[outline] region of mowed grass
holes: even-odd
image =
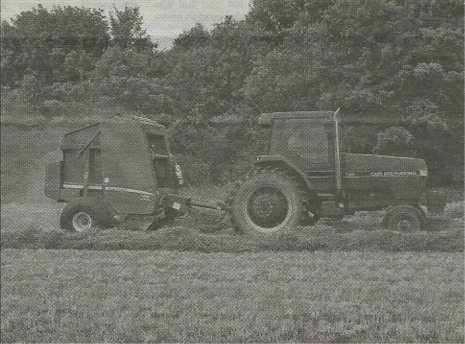
[[[203,252],[252,252],[268,250],[279,251],[317,251],[321,250],[334,251],[376,251],[381,250],[394,252],[405,251],[421,251],[464,252],[463,202],[456,202],[448,205],[446,212],[442,217],[430,218],[425,230],[412,233],[395,232],[380,227],[383,212],[367,212],[345,217],[342,221],[321,220],[316,225],[296,228],[288,233],[284,233],[278,238],[260,239],[247,235],[236,233],[231,226],[227,215],[222,222],[211,223],[212,217],[216,222],[219,216],[217,212],[180,218],[173,225],[161,228],[157,231],[134,231],[124,227],[104,230],[98,229],[85,233],[74,233],[61,230],[58,225],[58,221],[62,205],[44,204],[23,204],[13,203],[2,206],[0,245],[1,249],[10,248],[108,250],[154,250],[154,249]]]
[[[1,253],[1,330],[2,342],[275,342],[464,342],[464,312],[463,253],[309,252],[266,252],[237,254],[219,253],[214,254],[165,251],[124,251],[26,250],[3,249]]]

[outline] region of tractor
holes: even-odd
[[[259,116],[258,123],[273,128],[267,154],[258,156],[253,167],[244,179],[239,181],[225,202],[214,205],[197,203],[177,193],[183,182],[182,171],[171,155],[167,129],[156,122],[141,117],[95,124],[66,134],[62,142],[63,161],[47,165],[45,191],[47,197],[68,203],[63,210],[60,220],[61,228],[77,231],[85,231],[95,226],[107,227],[132,220],[142,221],[152,227],[157,227],[187,212],[193,207],[205,207],[228,212],[234,227],[239,231],[261,237],[272,237],[293,229],[314,224],[321,218],[341,219],[345,215],[361,211],[385,210],[383,225],[396,231],[415,231],[424,227],[427,214],[443,212],[446,202],[445,195],[437,192],[426,192],[427,167],[425,161],[417,158],[351,153],[343,152],[339,111],[306,111],[266,113]]]
[[[321,218],[341,219],[344,215],[362,211],[386,210],[382,225],[393,230],[404,231],[416,231],[424,226],[427,213],[439,213],[443,211],[446,203],[445,194],[434,192],[425,192],[428,171],[424,159],[368,154],[347,153],[342,151],[339,113],[339,109],[334,112],[330,111],[308,111],[265,113],[259,117],[259,124],[272,127],[272,131],[268,154],[256,157],[255,167],[242,182],[238,183],[227,203],[230,210],[233,224],[238,230],[261,236],[269,236],[301,226],[314,224]]]

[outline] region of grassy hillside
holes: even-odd
[[[43,183],[46,163],[50,161],[61,159],[59,148],[63,134],[70,128],[67,126],[24,126],[3,124],[1,127],[1,135],[2,187],[1,192],[2,196],[2,200],[7,202],[14,201],[39,201],[44,199],[43,194]]]
[[[392,254],[379,252],[369,253],[344,252],[286,253],[266,252],[246,254],[213,254],[141,251],[96,252],[88,251],[1,250],[1,276],[2,292],[1,324],[3,341],[50,342],[325,342],[464,342],[463,253]]]
[[[62,156],[60,150],[61,141],[65,133],[96,122],[107,119],[125,112],[120,106],[99,106],[95,104],[79,103],[82,107],[75,109],[74,115],[46,117],[24,104],[10,103],[5,104],[2,98],[1,131],[1,159],[2,163],[1,170],[1,194],[3,202],[47,202],[48,200],[43,196],[45,167],[47,163],[60,160]]]

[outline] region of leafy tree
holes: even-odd
[[[73,50],[66,55],[63,62],[63,67],[64,71],[63,80],[66,81],[70,81],[74,82],[81,81],[81,82],[85,79],[87,74],[94,68],[93,63],[91,56],[84,51],[77,51]]]
[[[438,173],[447,161],[462,160],[450,157],[463,155],[463,130],[463,3],[448,0],[444,4],[423,0],[410,2],[389,0],[347,1],[328,2],[312,12],[297,1],[289,1],[286,11],[279,8],[283,3],[271,1],[255,1],[248,19],[253,19],[282,40],[264,57],[259,57],[243,89],[246,101],[256,112],[263,111],[309,109],[334,109],[341,106],[345,115],[363,119],[367,122],[384,123],[388,126],[403,127],[402,131],[411,133],[416,153],[426,158],[434,173]],[[378,142],[377,150],[384,149],[384,143]],[[431,137],[435,138],[435,145],[431,145]],[[348,136],[347,141],[356,142]]]
[[[114,12],[110,16],[111,32],[113,45],[118,45],[121,49],[132,48],[139,50],[156,48],[156,43],[153,43],[150,37],[143,28],[143,18],[140,13],[139,7],[133,7],[125,5],[124,9],[120,10],[114,7]]]
[[[185,50],[194,48],[199,47],[203,47],[207,46],[210,42],[210,33],[206,30],[202,24],[197,23],[196,25],[189,30],[185,31],[176,37],[173,43],[173,49],[181,49]]]
[[[302,14],[310,14],[315,18],[321,17],[322,12],[332,3],[326,0],[314,0],[310,1],[300,0],[253,0],[250,4],[250,10],[246,16],[246,21],[256,37],[261,40],[270,43],[271,48],[278,46],[284,41],[289,31]]]
[[[137,110],[147,114],[158,114],[163,113],[172,115],[175,111],[172,99],[172,90],[163,78],[161,72],[159,71],[158,56],[150,50],[138,51],[130,49],[123,49],[118,46],[115,46],[108,49],[103,55],[96,65],[95,69],[92,74],[93,85],[96,96],[103,96],[112,97],[122,104],[133,110]],[[164,58],[162,53],[159,58]]]
[[[1,32],[2,36],[1,43],[1,85],[11,87],[15,86],[16,81],[20,80],[24,69],[21,59],[21,42],[17,38],[16,28],[7,21],[1,21]]]
[[[108,27],[102,10],[65,6],[66,7],[56,6],[49,10],[40,5],[29,11],[24,11],[11,20],[11,24],[7,22],[2,22],[2,31],[5,35],[2,39],[2,63],[4,56],[7,60],[3,66],[7,72],[7,77],[2,81],[11,85],[20,80],[27,69],[32,70],[44,85],[46,84],[63,79],[65,56],[73,51],[80,52],[93,61],[97,60],[109,44]]]
[[[22,97],[24,102],[28,104],[33,104],[37,103],[40,95],[40,91],[41,87],[40,82],[36,76],[29,70],[28,70],[26,74],[23,76],[23,80],[21,82],[21,86],[20,88]]]
[[[426,159],[431,172],[442,179],[453,173],[456,180],[463,180],[464,45],[463,2],[455,0],[368,0],[252,0],[246,19],[238,21],[229,16],[209,30],[199,24],[177,36],[170,51],[158,51],[143,27],[143,20],[138,7],[126,6],[111,13],[108,24],[101,10],[58,5],[49,10],[40,5],[2,23],[1,55],[2,85],[51,116],[67,106],[66,102],[90,100],[119,105],[142,113],[186,119],[176,134],[179,139],[175,146],[178,152],[189,154],[192,169],[199,165],[196,176],[208,175],[218,181],[231,177],[261,145],[263,133],[252,125],[257,114],[264,111],[342,108],[344,116],[369,124],[361,127],[351,126],[344,129],[344,149],[353,151],[416,155]],[[239,128],[221,129],[211,126],[210,121],[223,117],[241,118],[245,124]],[[230,162],[221,162],[225,155]]]
[[[409,155],[409,149],[411,149],[414,143],[414,139],[412,134],[408,130],[403,127],[391,127],[379,132],[377,135],[377,145],[373,148],[373,152],[382,154],[401,155]]]
[[[176,62],[168,77],[169,83],[176,91],[176,97],[175,101],[180,115],[199,121],[203,121],[233,110],[242,100],[241,89],[245,79],[252,69],[252,59],[250,54],[249,35],[245,24],[234,20],[230,17],[226,17],[222,23],[216,24],[209,33],[199,24],[188,32],[183,33],[176,41],[171,55]]]

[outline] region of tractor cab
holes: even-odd
[[[267,126],[272,126],[272,133],[268,155],[279,155],[285,157],[297,167],[302,170],[311,171],[314,173],[323,173],[334,172],[336,131],[337,122],[333,111],[303,111],[299,112],[279,112],[262,114],[259,119],[259,124]]]
[[[340,136],[340,128],[339,109],[335,112],[325,111],[282,112],[262,114],[259,121],[262,125],[272,125],[271,143],[268,154],[258,157],[257,164],[265,164],[269,161],[280,161],[288,166],[303,178],[311,189],[318,193],[330,195],[340,207],[350,211],[362,209],[381,209],[393,203],[403,202],[416,203],[426,188],[427,167],[424,159],[371,154],[347,153],[341,143]],[[344,123],[351,123],[348,119]]]

